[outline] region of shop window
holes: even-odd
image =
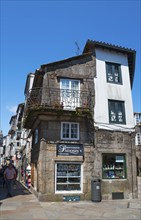
[[[108,99],[109,111],[109,122],[111,123],[122,124],[126,124],[125,115],[125,110],[124,103],[123,101],[109,100]]]
[[[72,193],[82,192],[82,164],[76,163],[56,163],[56,178],[55,191],[58,192],[65,192]]]
[[[103,154],[103,179],[125,179],[126,177],[126,166],[125,155],[117,154]]]
[[[121,65],[119,64],[106,62],[106,70],[107,78],[107,82],[112,83],[120,84],[122,83],[121,72]]]
[[[68,122],[62,122],[61,125],[61,139],[68,140],[79,140],[79,125],[78,123]]]

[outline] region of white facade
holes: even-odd
[[[129,72],[127,56],[124,54],[111,51],[104,49],[96,49],[96,77],[94,80],[96,94],[95,92],[95,104],[94,115],[95,125],[96,127],[105,129],[110,130],[129,130],[133,129],[135,125],[133,115],[133,107],[132,103],[131,90]],[[125,112],[126,124],[109,124],[108,99],[113,100],[124,101],[125,105]],[[121,65],[121,70],[122,84],[118,84],[112,83],[107,82],[106,69],[106,65],[105,61],[106,62],[116,63]]]
[[[11,140],[10,135],[7,135],[5,141],[4,145],[5,143],[5,155],[3,156],[8,157],[10,156],[10,148]]]

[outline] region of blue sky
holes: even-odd
[[[0,60],[1,64],[0,77],[0,94],[1,98],[0,109],[0,128],[5,136],[8,132],[9,128],[9,123],[11,116],[15,114],[18,104],[25,101],[24,92],[26,78],[28,73],[33,72],[43,64],[75,56],[77,55],[77,48],[74,42],[77,42],[81,51],[82,52],[86,42],[88,39],[106,42],[133,49],[137,51],[134,83],[132,92],[133,98],[133,107],[136,112],[141,112],[141,71],[140,67],[141,55],[141,4],[140,0],[104,1],[43,1],[25,0],[23,1],[1,0],[1,41]]]

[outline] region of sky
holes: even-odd
[[[3,135],[7,135],[10,128],[9,122],[12,116],[16,114],[17,106],[25,101],[24,90],[27,76],[30,72],[34,72],[43,64],[61,60],[78,55],[78,51],[75,41],[80,48],[79,52],[82,53],[84,47],[88,39],[93,40],[100,41],[136,50],[136,62],[134,82],[132,90],[133,104],[133,108],[135,112],[141,112],[141,59],[141,0],[134,0],[130,1],[126,0],[117,1],[113,0],[97,1],[93,0],[81,1],[69,1],[22,0],[0,0],[1,19],[0,26],[1,30],[0,39],[0,67],[0,130],[3,130]]]

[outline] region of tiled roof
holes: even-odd
[[[131,49],[128,48],[116,45],[107,43],[105,42],[99,41],[87,40],[86,44],[84,48],[83,53],[88,52],[87,50],[89,50],[89,45],[94,45],[96,47],[97,46],[101,47],[99,46],[109,48],[116,50],[119,50],[123,52],[128,51],[128,52],[132,52],[136,53],[136,51],[135,50],[130,48]]]
[[[100,41],[87,40],[86,44],[83,51],[84,54],[90,52],[92,52],[95,48],[99,48],[108,49],[119,52],[127,54],[128,60],[129,69],[130,75],[131,86],[133,85],[134,73],[135,69],[135,65],[136,51],[134,49],[123,47],[116,45],[111,44]]]

